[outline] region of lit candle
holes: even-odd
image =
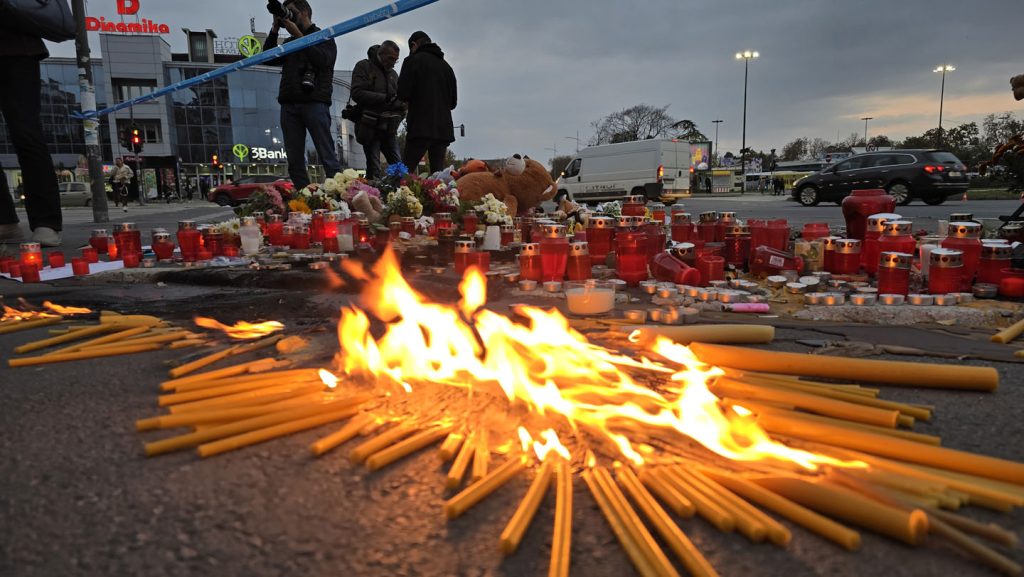
[[[630,339],[641,345],[647,345],[654,342],[659,337],[664,337],[681,344],[689,344],[693,342],[710,343],[755,344],[767,344],[773,341],[775,333],[774,327],[767,325],[703,325],[681,326],[660,326],[643,325],[639,326],[622,326],[622,331],[630,334]]]
[[[513,553],[518,547],[541,503],[550,484],[554,468],[553,459],[549,459],[544,462],[519,505],[500,536],[501,552],[506,555]]]
[[[526,469],[526,464],[524,459],[520,457],[510,459],[483,478],[469,486],[464,490],[450,499],[445,503],[444,510],[449,520],[459,517],[469,509]]]

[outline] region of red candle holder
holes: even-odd
[[[202,261],[208,261],[213,258],[213,254],[210,250],[202,249],[197,252],[197,260]]]
[[[11,278],[22,278],[22,269],[21,265],[13,261],[9,266],[8,272]]]
[[[81,254],[82,258],[86,260],[87,263],[97,263],[99,259],[98,254],[98,250],[93,247],[85,247],[81,249]]]
[[[81,276],[88,275],[90,271],[89,261],[81,257],[74,257],[71,261],[72,271],[75,276]]]
[[[139,266],[140,262],[138,255],[133,252],[127,252],[123,254],[122,259],[125,268],[136,268]]]
[[[50,268],[56,269],[57,268],[61,268],[66,265],[65,256],[62,251],[51,251],[48,255],[48,260]]]
[[[329,253],[336,253],[340,252],[339,247],[339,241],[337,236],[325,236],[322,243],[322,247],[324,252]]]
[[[40,272],[38,268],[32,264],[28,266],[23,266],[21,271],[22,275],[21,278],[23,283],[36,283],[40,282]]]
[[[232,245],[222,246],[222,255],[226,257],[237,257],[239,254],[239,248]]]
[[[467,259],[467,268],[475,268],[482,274],[489,272],[490,258],[490,251],[481,251],[468,253]]]
[[[0,257],[0,273],[7,274],[9,273],[9,269],[11,265],[14,261],[14,259],[10,257]]]

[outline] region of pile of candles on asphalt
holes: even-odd
[[[969,504],[1002,512],[1024,505],[1024,464],[941,447],[939,437],[912,430],[919,421],[930,421],[934,408],[881,399],[881,390],[868,384],[995,392],[999,374],[993,368],[821,357],[709,343],[765,343],[773,339],[773,328],[749,326],[689,327],[639,327],[631,338],[637,347],[634,357],[589,342],[556,312],[521,306],[524,325],[483,308],[485,280],[471,270],[461,285],[462,300],[451,307],[429,301],[406,284],[389,252],[366,277],[363,309],[350,306],[342,311],[335,369],[293,368],[278,349],[267,346],[284,338],[284,331],[173,367],[160,387],[159,406],[166,412],[136,421],[139,431],[175,431],[170,435],[145,443],[145,453],[152,456],[194,447],[203,458],[334,423],[341,427],[311,443],[309,451],[318,458],[351,442],[350,461],[374,472],[438,444],[441,462],[451,463],[442,482],[452,494],[442,507],[450,520],[466,515],[475,505],[521,475],[532,474],[530,486],[497,539],[503,554],[512,554],[533,525],[546,494],[555,485],[550,575],[568,575],[572,540],[572,483],[579,473],[628,556],[642,575],[676,575],[679,567],[699,576],[717,574],[686,534],[686,519],[695,515],[724,532],[736,532],[751,542],[786,547],[791,531],[768,512],[797,524],[848,551],[861,547],[861,528],[917,547],[928,538],[943,539],[980,561],[1013,576],[1022,568],[997,550],[1016,546],[1017,536],[993,524],[976,522],[955,512]],[[71,330],[103,332],[109,323],[120,344],[79,342],[78,349],[131,346],[131,339],[152,339],[148,346],[158,346],[177,331],[154,317],[102,316],[98,326]],[[266,357],[220,368],[211,367],[241,352],[278,351]],[[40,348],[79,340],[73,332],[26,346]],[[1024,321],[992,337],[1006,343],[1024,332]]]

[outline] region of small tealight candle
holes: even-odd
[[[122,256],[123,263],[125,268],[136,268],[140,265],[140,260],[137,254],[129,252],[127,252]]]
[[[40,273],[39,268],[33,265],[28,266],[22,266],[22,281],[25,283],[36,283],[40,282]]]
[[[65,254],[61,251],[51,251],[48,255],[48,259],[50,267],[54,269],[64,267],[66,263],[65,260]]]
[[[79,276],[88,275],[90,272],[89,261],[83,257],[74,257],[71,261],[72,271],[75,276]]]
[[[98,258],[98,252],[96,248],[90,247],[85,247],[81,249],[81,254],[84,259],[89,263],[97,263],[99,259]]]

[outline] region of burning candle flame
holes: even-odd
[[[233,339],[246,340],[257,339],[278,331],[284,329],[284,325],[277,321],[269,321],[261,323],[251,323],[244,321],[240,321],[231,326],[225,325],[211,318],[203,317],[196,317],[194,321],[196,325],[201,327],[223,331],[228,336]]]
[[[49,301],[44,301],[43,306],[47,309],[55,313],[62,315],[67,315],[88,314],[93,312],[91,309],[79,307],[68,307],[55,304]]]
[[[646,461],[638,446],[649,437],[678,444],[693,440],[721,456],[738,461],[771,461],[815,471],[821,464],[847,466],[851,464],[777,443],[748,415],[722,406],[707,384],[725,372],[702,363],[685,347],[660,338],[650,350],[672,364],[668,367],[646,359],[637,360],[589,342],[559,312],[524,306],[516,311],[529,322],[521,324],[485,308],[487,283],[480,273],[471,269],[460,284],[461,300],[454,307],[431,302],[411,288],[401,274],[394,255],[388,251],[367,274],[360,306],[342,309],[338,327],[340,346],[336,361],[342,374],[411,390],[417,383],[439,383],[504,395],[510,404],[523,404],[534,413],[598,435],[633,465],[642,465]],[[520,429],[520,442],[543,459],[551,450],[567,458],[569,453],[551,428],[540,435],[545,442],[534,441],[525,429]],[[386,324],[382,337],[374,338],[369,331],[371,315]],[[637,371],[660,382],[658,392],[633,378]]]
[[[320,369],[318,373],[320,378],[326,387],[332,389],[336,388],[339,381],[338,377],[329,371],[325,369]]]

